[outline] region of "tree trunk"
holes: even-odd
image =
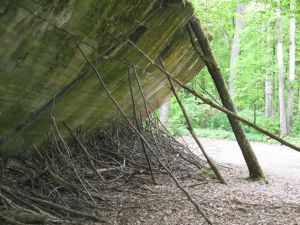
[[[224,36],[224,39],[227,47],[229,51],[231,51],[231,47],[230,38],[228,32],[225,30],[224,25],[222,28]]]
[[[170,99],[169,99],[161,105],[160,121],[162,126],[166,128],[168,127],[169,109],[170,111]]]
[[[195,17],[192,17],[189,24],[193,30],[197,38],[203,52],[201,52],[202,56],[200,55],[204,61],[213,80],[215,84],[220,97],[223,104],[227,109],[236,114],[236,111],[227,88],[219,67],[212,52],[210,45],[204,30],[201,25]],[[244,130],[239,121],[232,117],[228,116],[229,121],[238,143],[240,147],[247,165],[251,179],[260,179],[265,177],[259,163],[251,146],[246,137]]]
[[[300,81],[299,79],[298,90],[298,115],[300,118]]]
[[[243,21],[242,19],[244,7],[242,4],[238,4],[237,7],[237,12],[235,22],[235,28],[234,35],[231,52],[230,63],[230,70],[229,85],[229,89],[230,95],[233,99],[234,98],[235,90],[235,83],[237,75],[237,65],[240,52],[240,34],[243,28]]]
[[[293,12],[295,8],[293,2],[293,0],[291,0],[290,5],[291,16],[290,21],[290,39],[289,58],[289,87],[288,94],[287,113],[287,130],[288,134],[290,134],[292,130],[292,119],[293,115],[294,97],[294,90],[295,70],[295,56],[296,52],[295,47],[295,37],[296,21],[294,12]]]
[[[277,0],[277,30],[278,34],[277,49],[277,53],[278,73],[278,86],[279,104],[280,124],[280,136],[283,137],[287,135],[287,130],[286,109],[285,101],[284,82],[284,71],[283,50],[283,42],[281,26],[280,9],[280,0]]]
[[[267,26],[266,33],[267,31],[266,43],[264,47],[265,49],[266,47],[266,57],[267,57],[265,73],[266,74],[265,83],[265,118],[269,118],[272,117],[273,111],[272,103],[274,94],[273,93],[273,81],[274,76],[273,71],[270,71],[270,66],[272,69],[274,61],[273,59],[276,52],[273,48],[275,48],[274,43],[272,39],[271,33],[272,29],[270,24],[268,24]]]
[[[279,105],[276,100],[278,97],[278,76],[276,76],[276,72],[278,72],[274,70],[273,75],[272,84],[273,88],[272,97],[273,95],[272,104],[272,116],[276,117],[278,115],[279,111]],[[277,43],[273,42],[273,52],[272,57],[276,57]],[[277,66],[277,60],[275,60],[273,61],[274,65],[273,64],[274,68]]]
[[[268,78],[265,82],[265,118],[270,118],[272,115],[272,83]]]

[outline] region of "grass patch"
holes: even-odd
[[[203,177],[208,177],[212,179],[217,179],[217,177],[212,169],[208,167],[209,168],[204,168],[199,171],[198,174],[199,175]]]
[[[257,182],[263,184],[269,184],[269,180],[268,182],[267,178],[254,178],[256,179],[251,178],[248,176],[238,176],[236,177],[240,180],[245,180],[251,182]]]
[[[236,140],[233,132],[220,129],[207,129],[195,128],[194,130],[196,134],[199,138],[209,138],[213,139],[232,140]],[[268,139],[267,136],[257,133],[246,133],[246,135],[249,141],[260,142],[264,142],[270,144],[281,144],[275,140],[271,139]],[[189,136],[190,134],[188,130],[183,127],[178,127],[174,130],[170,130],[172,131],[170,132],[176,136]],[[289,136],[284,138],[285,140],[294,144],[300,146],[300,138],[295,136]]]

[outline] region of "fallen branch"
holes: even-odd
[[[72,168],[78,179],[82,185],[88,195],[95,204],[96,202],[88,190],[82,179],[79,174],[74,164],[70,158],[71,154],[67,145],[60,132],[56,123],[56,121],[53,113],[51,113],[51,116],[52,122],[58,135],[59,135],[61,142],[62,142],[65,149],[67,153],[69,158],[69,162]]]
[[[67,124],[66,122],[63,122],[64,125],[67,129],[76,142],[82,150],[86,156],[87,159],[92,169],[97,176],[103,181],[105,180],[104,178],[99,171],[95,166],[91,156],[86,148],[80,141],[77,137],[77,136],[74,135],[71,129]]]
[[[78,133],[73,132],[88,150],[96,168],[105,176],[105,181],[99,180],[87,162],[85,154],[76,142],[68,142],[62,137],[52,112],[53,123],[48,133],[48,140],[37,147],[28,148],[23,157],[18,160],[9,161],[4,167],[0,166],[3,172],[0,188],[0,207],[3,211],[0,215],[6,217],[0,219],[1,223],[10,224],[3,219],[11,219],[24,224],[25,220],[36,221],[47,219],[47,224],[77,224],[87,220],[85,217],[70,213],[62,209],[54,209],[44,201],[56,204],[78,212],[95,215],[105,220],[110,219],[112,215],[119,210],[120,202],[124,202],[124,198],[135,199],[149,197],[148,192],[154,190],[143,191],[133,190],[132,188],[146,189],[151,182],[150,171],[145,158],[139,136],[133,128],[124,123],[120,126],[103,129],[99,128],[87,136],[78,129]],[[165,183],[163,179],[167,179],[166,174],[171,174],[175,179],[189,177],[198,181],[200,177],[191,175],[196,167],[195,162],[191,155],[187,154],[187,149],[172,137],[164,134],[158,130],[151,115],[151,122],[147,125],[152,126],[154,133],[149,131],[149,127],[144,128],[140,122],[140,132],[147,141],[145,145],[154,174],[160,182]],[[166,166],[165,159],[169,162],[170,171],[166,171],[161,163]],[[199,159],[197,167],[203,168],[203,160]],[[155,198],[161,198],[161,193],[155,192]],[[30,196],[43,201],[35,201],[25,196]],[[153,149],[148,151],[148,144]],[[102,215],[96,214],[99,209]],[[124,193],[116,195],[116,191]],[[89,210],[94,209],[95,214]],[[25,212],[20,214],[17,210]],[[155,141],[159,147],[157,150]],[[156,157],[160,157],[160,163]],[[178,184],[183,185],[177,179]],[[152,151],[158,154],[152,154]]]
[[[24,225],[24,224],[17,221],[4,215],[1,215],[0,213],[0,220],[6,224],[13,225]]]
[[[94,221],[105,223],[106,221],[94,215],[85,213],[75,210],[69,208],[64,206],[59,205],[55,203],[40,199],[33,197],[20,193],[18,194],[25,198],[26,198],[32,201],[43,205],[51,208],[55,210],[56,211],[65,212],[73,215],[90,219]]]
[[[8,187],[2,185],[0,188],[1,191],[6,193],[7,194],[12,198],[14,199],[14,201],[18,202],[30,209],[32,209],[38,212],[42,215],[44,215],[50,217],[50,215],[48,213],[36,206],[31,204],[32,203],[28,202],[25,200],[21,198],[13,193],[12,192]]]
[[[1,215],[16,221],[26,224],[44,224],[48,221],[48,217],[44,215],[38,214],[32,211],[22,208],[16,208],[4,212],[4,213]]]

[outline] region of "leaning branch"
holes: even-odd
[[[96,176],[97,175],[102,181],[106,180],[104,178],[99,171],[95,166],[91,156],[87,149],[80,141],[77,137],[72,131],[70,127],[68,126],[66,122],[63,122],[63,124],[69,132],[70,134],[71,135],[82,150],[86,156],[87,160],[90,165],[92,169]]]
[[[293,144],[273,134],[266,130],[247,120],[239,116],[223,107],[220,106],[216,104],[209,99],[198,93],[193,89],[185,85],[179,80],[176,78],[169,72],[163,68],[149,57],[145,52],[138,47],[131,41],[129,39],[128,43],[132,46],[145,57],[148,61],[162,72],[172,79],[177,85],[196,97],[203,101],[204,103],[209,105],[214,108],[225,113],[233,118],[234,118],[244,123],[253,128],[259,132],[275,140],[276,140],[282,144],[291,148],[299,152],[300,152],[300,147],[296,146]]]
[[[104,90],[108,96],[112,101],[117,108],[118,110],[131,127],[136,133],[144,142],[146,146],[152,153],[154,155],[158,162],[166,171],[170,176],[179,189],[185,194],[188,199],[194,206],[199,214],[206,220],[208,224],[212,225],[212,221],[208,218],[204,212],[199,206],[196,201],[192,198],[185,188],[180,184],[178,180],[172,172],[161,160],[157,154],[153,150],[147,140],[138,130],[132,123],[125,114],[124,112],[116,100],[111,94],[109,90],[103,80],[100,74],[97,69],[91,62],[84,52],[83,51],[77,39],[75,37],[75,41],[78,48],[84,58],[89,65],[95,73],[98,79]]]
[[[140,133],[141,131],[140,126],[138,120],[136,109],[136,106],[133,91],[131,77],[130,71],[128,68],[128,78],[130,90],[133,108],[133,115],[135,120],[136,126],[136,127]],[[140,140],[145,157],[148,165],[151,176],[151,177],[153,184],[156,184],[155,178],[154,177],[150,160],[147,152],[145,146],[144,142],[140,137]]]
[[[175,88],[174,84],[172,80],[169,76],[167,76],[171,89],[176,99],[178,104],[180,107],[185,119],[187,124],[187,128],[198,146],[206,159],[209,165],[210,166],[217,177],[222,184],[226,184],[226,182],[221,173],[206,152],[203,146],[197,137],[195,133],[189,118],[187,112],[180,99]],[[162,66],[165,68],[165,66],[164,66],[161,58],[160,57]]]

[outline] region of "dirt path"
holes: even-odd
[[[255,182],[245,179],[248,174],[242,155],[236,143],[232,141],[201,139],[201,141],[212,158],[218,162],[220,169],[227,181],[229,185],[222,185],[216,180],[205,176],[203,177],[198,169],[190,170],[188,174],[182,172],[178,174],[178,178],[181,183],[200,206],[207,216],[212,220],[214,225],[300,225],[300,153],[293,151],[281,146],[272,145],[260,143],[253,143],[256,153],[267,176],[269,183],[259,182]],[[121,204],[125,210],[120,210],[117,214],[113,216],[109,224],[120,225],[130,225],[134,224],[153,225],[194,225],[207,224],[201,216],[197,213],[192,205],[178,189],[166,174],[156,175],[157,185],[148,184],[135,186],[135,185],[130,186],[127,194],[115,193],[115,197],[121,198]],[[197,149],[193,141],[190,137],[184,137],[185,141],[197,152]],[[138,197],[135,193],[142,195]]]
[[[208,178],[197,180],[184,176],[179,179],[181,183],[188,191],[192,197],[200,206],[213,222],[214,225],[300,225],[300,183],[293,180],[279,178],[270,174],[268,176],[269,183],[255,182],[243,179],[247,176],[247,171],[231,164],[227,164],[227,167],[219,166],[229,185],[222,185],[216,180],[212,180]],[[134,224],[147,225],[203,225],[207,224],[191,204],[172,182],[167,175],[157,177],[158,185],[152,186],[142,186],[151,192],[138,189],[133,191],[143,192],[146,196],[137,199],[136,196],[123,195],[124,199],[123,205],[126,207],[136,206],[130,210],[123,211],[118,214],[110,224],[119,225],[130,225]]]
[[[247,169],[240,151],[237,144],[233,141],[200,139],[209,154],[219,165],[219,167],[227,181],[229,185],[222,185],[216,180],[212,180],[207,177],[202,180],[195,180],[191,177],[181,176],[179,179],[182,185],[188,190],[192,197],[212,220],[214,225],[300,225],[300,153],[293,151],[281,146],[258,143],[252,143],[258,158],[267,176],[269,183],[259,182],[255,182],[244,179],[248,174]],[[119,225],[129,224],[158,225],[193,225],[206,224],[204,220],[195,210],[169,178],[165,175],[158,178],[158,185],[147,187],[152,192],[133,202],[134,198],[129,198],[126,195],[123,204],[126,205],[129,199],[131,204],[141,206],[135,210],[121,212],[112,224]],[[190,137],[183,138],[191,148],[197,151],[197,148]],[[197,176],[197,171],[193,171],[192,173]]]
[[[263,143],[255,142],[251,143],[253,147],[257,157],[263,169],[267,175],[273,175],[287,179],[291,179],[296,181],[300,181],[300,153],[293,150],[287,147],[278,145],[274,145]],[[200,140],[203,145],[210,156],[216,161],[220,163],[226,163],[238,166],[239,167],[246,168],[245,162],[242,155],[238,145],[235,141],[223,140],[215,140],[211,139],[201,138]],[[196,145],[191,137],[184,137],[184,140],[195,152],[199,152]]]

